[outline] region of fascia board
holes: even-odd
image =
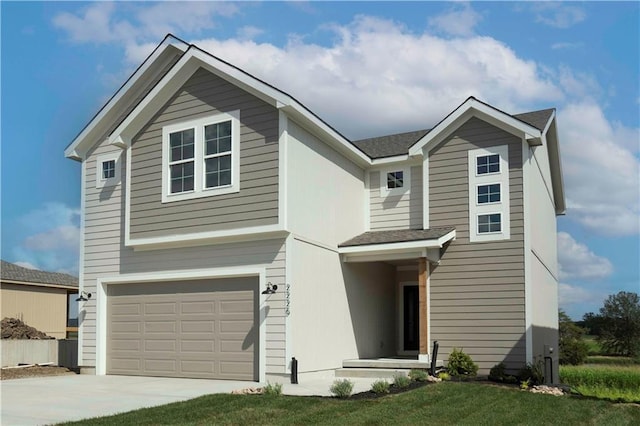
[[[547,150],[549,158],[550,170],[552,178],[552,183],[554,195],[555,207],[557,215],[564,215],[566,211],[566,205],[562,167],[561,156],[558,139],[557,130],[557,124],[555,118],[549,122],[546,137],[547,143]]]
[[[80,161],[84,158],[84,152],[89,149],[81,149],[88,143],[93,143],[90,137],[92,133],[101,121],[110,114],[114,107],[123,97],[140,79],[146,72],[151,67],[155,64],[157,59],[171,46],[185,52],[188,48],[187,44],[173,37],[167,37],[143,63],[116,93],[80,133],[69,145],[64,151],[65,157],[75,160]]]
[[[514,129],[510,132],[520,132],[524,134],[527,139],[533,141],[539,140],[542,134],[540,130],[490,106],[478,101],[474,98],[470,98],[442,121],[433,129],[411,147],[409,151],[409,156],[418,155],[425,149],[428,149],[442,140],[455,128],[471,117],[475,116],[503,128]]]
[[[123,144],[130,145],[132,137],[150,120],[153,115],[175,92],[197,69],[197,64],[188,50],[182,57],[160,81],[139,103],[127,116],[117,128],[109,135],[108,139],[109,143],[118,146]]]
[[[78,287],[70,285],[68,286],[57,284],[42,283],[25,281],[14,280],[8,279],[1,279],[0,282],[3,284],[24,285],[26,286],[43,287],[61,289],[67,290],[78,291]]]

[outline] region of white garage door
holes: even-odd
[[[257,380],[258,341],[257,318],[257,278],[250,277],[194,281],[112,285],[108,286],[107,319],[107,374],[245,380]]]

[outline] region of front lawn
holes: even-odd
[[[567,396],[558,397],[524,392],[512,388],[476,383],[461,383],[447,382],[428,385],[422,388],[373,400],[339,400],[332,398],[217,394],[205,396],[184,402],[170,404],[158,407],[138,410],[118,415],[82,421],[76,424],[91,425],[225,424],[247,425],[262,424],[365,424],[370,425],[395,424],[474,424],[508,425],[519,424],[556,424],[569,425],[600,424],[613,425],[640,424],[640,405],[619,404]]]

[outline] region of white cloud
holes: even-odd
[[[428,19],[428,23],[431,28],[442,33],[454,36],[469,36],[473,35],[475,27],[482,19],[481,14],[476,11],[467,3],[459,3],[453,5],[448,11],[440,15],[435,16]]]
[[[139,58],[135,53],[140,47],[147,52],[144,57],[150,52],[144,43],[151,39],[155,40],[154,47],[159,39],[172,32],[185,32],[197,34],[206,29],[210,29],[216,26],[215,17],[230,17],[237,13],[238,9],[234,3],[226,2],[161,2],[153,4],[145,3],[134,4],[128,3],[96,2],[82,9],[78,14],[63,12],[53,17],[54,26],[66,32],[71,41],[79,43],[103,43],[118,42],[134,52],[127,54],[127,58]]]
[[[15,263],[25,267],[55,272],[64,272],[72,274],[78,274],[79,248],[79,227],[80,211],[60,203],[47,203],[39,209],[30,212],[20,218],[19,223],[25,234],[24,238],[21,244],[13,248],[13,256]]]
[[[577,42],[575,43],[569,42],[557,42],[553,44],[552,43],[551,48],[555,50],[566,49],[576,49],[581,48],[585,45],[581,42]]]
[[[606,278],[611,275],[613,271],[613,267],[610,261],[593,253],[586,245],[579,243],[569,234],[565,232],[558,232],[557,240],[558,242],[558,250],[559,274],[561,280],[582,279],[589,279],[589,280]]]
[[[582,287],[564,283],[559,283],[559,298],[558,302],[561,307],[565,307],[569,305],[591,305],[601,303],[606,297],[606,292],[592,290]]]
[[[259,35],[263,34],[264,30],[261,29],[253,26],[243,26],[237,30],[237,37],[242,40],[249,40],[253,39]]]
[[[557,2],[546,1],[533,4],[532,9],[535,14],[535,21],[557,28],[565,29],[570,27],[585,20],[587,15],[583,9],[574,5],[568,5]]]
[[[568,209],[568,214],[589,230],[601,235],[615,236],[634,235],[640,233],[640,161],[634,152],[638,152],[638,129],[628,128],[619,123],[611,124],[606,118],[600,106],[593,101],[572,102],[558,111],[558,118],[564,176]],[[634,147],[633,151],[628,147]]]
[[[506,45],[490,37],[476,37],[461,39],[445,39],[425,33],[416,34],[391,21],[359,15],[350,25],[331,27],[336,35],[333,45],[326,47],[304,42],[300,37],[292,37],[283,48],[266,43],[232,39],[228,40],[206,39],[193,41],[199,46],[290,93],[346,135],[353,138],[374,136],[385,133],[423,128],[434,124],[469,96],[473,95],[507,110],[525,110],[531,103],[557,101],[564,97],[562,89],[551,82],[549,76],[533,62],[520,58]],[[389,52],[394,52],[394,60],[389,60]]]

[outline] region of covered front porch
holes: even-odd
[[[430,331],[430,272],[436,267],[448,246],[455,238],[456,233],[454,227],[443,227],[424,230],[405,230],[373,231],[362,234],[343,243],[338,247],[343,264],[383,263],[395,268],[394,293],[395,316],[386,320],[395,322],[395,348],[391,348],[381,357],[359,357],[362,359],[348,359],[343,361],[343,369],[355,369],[362,370],[362,376],[357,375],[352,377],[370,377],[365,369],[409,370],[413,368],[430,369],[433,356],[433,341]],[[340,375],[340,369],[335,375]]]

